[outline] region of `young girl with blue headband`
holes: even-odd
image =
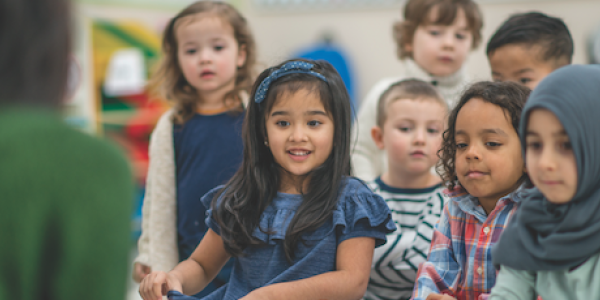
[[[493,263],[501,266],[496,284],[489,299],[533,299],[540,295],[544,300],[563,299],[600,299],[600,209],[600,133],[597,120],[600,113],[600,66],[573,65],[561,68],[544,79],[532,94],[523,111],[520,129],[528,174],[535,188],[528,191],[520,207],[493,250]]]
[[[386,234],[396,229],[389,211],[384,201],[359,180],[350,177],[350,154],[351,106],[349,96],[339,75],[329,63],[321,61],[292,60],[266,70],[259,76],[253,88],[243,129],[244,157],[241,168],[226,185],[214,189],[201,199],[208,208],[206,222],[210,229],[189,259],[182,262],[169,272],[154,272],[145,277],[140,287],[140,293],[145,300],[158,299],[169,292],[171,299],[187,299],[183,294],[192,295],[203,289],[231,256],[236,258],[229,283],[203,299],[352,299],[362,297],[367,286],[374,247],[384,243]]]

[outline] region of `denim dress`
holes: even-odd
[[[303,235],[304,243],[299,242],[294,253],[295,257],[292,263],[287,261],[284,249],[285,232],[302,201],[302,195],[279,193],[263,213],[260,220],[260,228],[272,234],[268,234],[257,228],[252,235],[262,241],[264,245],[247,247],[241,257],[236,257],[229,283],[202,299],[208,300],[223,299],[239,299],[255,289],[272,284],[299,280],[336,270],[336,256],[338,244],[348,239],[358,237],[370,237],[376,239],[376,247],[385,244],[386,234],[393,232],[396,228],[387,205],[381,197],[371,192],[365,184],[354,178],[348,178],[331,217],[321,226],[313,232],[308,232]],[[212,216],[212,210],[208,209],[207,213],[206,224],[219,235],[220,229]],[[211,190],[202,199],[203,204],[209,208],[214,196],[223,186]],[[178,293],[170,293],[171,298],[181,300],[187,299]]]

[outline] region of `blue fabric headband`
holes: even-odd
[[[297,73],[301,73],[311,75],[316,77],[326,82],[328,81],[323,75],[318,73],[311,70],[314,66],[313,64],[305,62],[299,61],[293,61],[285,64],[279,69],[274,71],[267,77],[263,80],[256,91],[255,100],[256,103],[261,103],[265,98],[271,83],[277,79],[287,75]]]

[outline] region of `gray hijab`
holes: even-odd
[[[565,204],[559,205],[550,203],[536,187],[527,191],[517,211],[503,233],[499,241],[493,249],[492,257],[495,265],[505,265],[514,269],[535,271],[546,270],[564,270],[580,265],[590,257],[600,252],[600,65],[572,65],[558,69],[545,78],[532,93],[523,110],[519,129],[522,148],[525,149],[525,135],[529,114],[533,109],[544,108],[555,114],[562,124],[571,142],[574,155],[576,159],[578,182],[577,190],[572,200]]]

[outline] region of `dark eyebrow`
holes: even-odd
[[[502,130],[498,128],[494,128],[492,129],[485,129],[481,130],[480,134],[496,134],[506,136],[508,136],[509,135]]]
[[[525,69],[521,69],[514,73],[516,74],[520,74],[532,71],[534,70],[530,68],[523,68]]]
[[[306,115],[319,115],[328,116],[328,114],[327,114],[323,111],[309,111],[304,114]]]
[[[495,76],[502,77],[502,74],[498,73],[499,72],[492,71],[492,76]]]
[[[540,135],[536,132],[527,130],[529,131],[526,132],[526,136],[535,135],[533,136],[538,136]]]
[[[552,133],[553,136],[560,136],[560,137],[564,136],[568,136],[568,135],[564,129],[557,132]],[[536,132],[532,131],[527,131],[526,134],[526,136],[533,135],[538,136],[540,135]]]
[[[318,110],[316,111],[309,111],[304,114],[306,115],[319,115],[328,116],[328,114],[323,111]],[[290,113],[286,111],[275,111],[271,113],[271,116],[284,115],[290,115]]]
[[[271,116],[284,115],[289,115],[289,113],[285,111],[275,111],[271,113]]]
[[[568,135],[564,129],[563,129],[558,132],[553,133],[553,135],[558,136],[568,136]]]
[[[496,128],[494,129],[484,129],[480,131],[480,134],[487,134],[491,133],[492,134],[496,134],[505,136],[509,136],[503,130]],[[456,131],[455,135],[461,135],[461,134],[465,135],[467,133],[463,130],[458,130],[460,131]]]

